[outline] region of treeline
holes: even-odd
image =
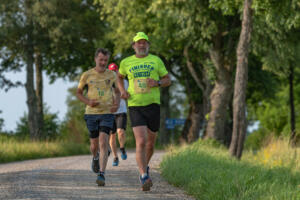
[[[246,145],[255,149],[270,135],[289,137],[292,145],[297,144],[297,129],[299,122],[296,111],[299,106],[299,69],[300,49],[299,36],[300,24],[299,1],[295,0],[288,1],[280,0],[275,1],[265,0],[256,1],[214,0],[170,0],[166,1],[152,0],[121,1],[117,0],[67,0],[63,1],[11,0],[1,0],[0,5],[0,37],[1,63],[0,85],[3,90],[20,85],[17,81],[6,79],[2,72],[26,70],[26,82],[24,86],[27,94],[28,116],[28,127],[31,139],[38,140],[45,136],[44,122],[42,73],[44,70],[53,82],[58,76],[73,80],[81,71],[93,66],[93,52],[98,47],[106,47],[113,52],[113,61],[117,63],[123,58],[133,53],[131,46],[132,38],[137,31],[144,31],[150,36],[151,46],[150,50],[161,57],[174,80],[174,85],[183,89],[184,99],[177,95],[177,87],[163,88],[161,94],[162,103],[160,143],[165,144],[170,142],[171,132],[165,128],[164,118],[179,117],[178,103],[186,110],[186,121],[179,138],[180,142],[192,143],[200,137],[215,139],[228,146],[232,155],[240,157],[242,153],[247,126],[259,121],[259,129],[248,137]],[[71,113],[67,124],[68,130],[82,125],[78,117],[75,121]]]

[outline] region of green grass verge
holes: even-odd
[[[183,188],[188,194],[192,195],[198,199],[209,200],[293,200],[300,199],[300,172],[284,167],[275,167],[271,168],[257,163],[257,161],[247,156],[247,160],[238,161],[230,157],[226,148],[216,145],[199,140],[199,141],[191,145],[183,147],[170,147],[169,153],[165,156],[161,164],[162,175],[172,184]]]
[[[65,142],[38,142],[24,141],[20,141],[13,139],[4,138],[0,138],[0,163],[5,163],[15,161],[19,161],[31,159],[44,158],[53,157],[66,156],[84,154],[89,154],[89,146],[85,144],[80,144]]]

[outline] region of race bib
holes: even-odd
[[[147,80],[148,79],[135,79],[134,82],[134,90],[136,94],[147,93],[151,92],[150,91],[150,87],[148,87]]]

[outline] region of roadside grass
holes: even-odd
[[[66,156],[84,154],[89,154],[89,146],[85,144],[72,143],[65,141],[58,141],[48,142],[46,141],[34,142],[26,140],[24,141],[17,140],[13,138],[4,137],[0,137],[0,163],[5,163],[9,162],[26,160],[30,159],[45,158],[53,157]]]
[[[169,152],[164,158],[161,164],[162,175],[173,185],[181,187],[189,194],[201,200],[279,200],[296,200],[300,199],[300,181],[299,158],[299,150],[291,150],[287,148],[282,154],[276,154],[276,156],[283,157],[281,162],[273,162],[273,160],[278,160],[278,158],[271,158],[275,153],[274,146],[270,145],[265,148],[272,148],[272,151],[263,149],[255,155],[251,152],[244,152],[243,160],[239,161],[230,157],[227,149],[211,141],[204,141],[200,140],[191,145],[182,147],[170,146]],[[281,151],[284,147],[280,148],[285,142],[276,143],[277,152]],[[273,152],[273,154],[270,153],[268,159],[261,157],[268,154],[263,151],[268,152]],[[297,152],[291,155],[286,155],[290,151]]]

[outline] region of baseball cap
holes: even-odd
[[[133,39],[134,42],[137,42],[139,40],[144,39],[148,41],[149,41],[148,36],[143,32],[138,32]]]
[[[115,63],[111,63],[110,65],[109,63],[108,69],[114,71],[118,71],[118,67]]]

